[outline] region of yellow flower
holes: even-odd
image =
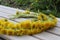
[[[37,28],[41,27],[42,25],[41,21],[37,21],[32,23],[32,27]]]
[[[19,30],[16,30],[14,34],[15,35],[20,35]]]
[[[7,35],[14,35],[14,30],[12,29],[7,29]]]
[[[41,19],[46,20],[47,20],[47,15],[46,15],[42,13],[39,14],[39,15]]]
[[[1,19],[0,20],[0,24],[3,24],[3,22],[6,22]]]
[[[41,19],[47,20],[47,15],[43,14],[42,13],[43,18]]]
[[[15,27],[15,24],[12,22],[10,22],[7,27],[11,28]]]
[[[36,29],[31,29],[31,34],[36,34],[41,32],[42,30],[38,28]]]
[[[20,35],[25,35],[26,33],[26,29],[21,29],[20,31]]]
[[[47,21],[44,21],[44,26],[43,24],[44,30],[48,30],[46,29],[50,28],[51,22]]]
[[[0,23],[3,22],[0,18]]]
[[[9,23],[7,19],[1,19],[0,21],[0,25],[3,26],[7,26],[8,22]]]
[[[55,24],[57,23],[57,19],[56,18],[52,20]]]
[[[0,26],[0,30],[4,27]]]
[[[17,27],[15,28],[21,28],[21,24],[19,23],[18,22],[15,26]]]
[[[27,29],[26,32],[27,30],[26,34],[28,35],[31,35],[32,33],[31,34],[31,29]]]
[[[21,30],[17,30],[15,31],[15,35],[16,35],[20,36],[25,34],[25,30],[23,29],[19,29]]]
[[[0,27],[0,34],[2,34],[2,30],[5,28],[1,26]]]
[[[7,29],[1,29],[0,33],[1,31],[1,34],[7,34]]]
[[[36,17],[39,19],[37,20],[42,20],[42,17],[40,16]]]
[[[51,28],[55,27],[56,23],[55,22],[51,22]]]
[[[30,11],[27,10],[23,13],[30,14]]]
[[[21,22],[21,27],[24,28],[30,28],[31,26],[31,21],[30,20],[26,20],[26,21]]]
[[[0,20],[4,22],[9,21],[7,19],[3,18]]]
[[[8,21],[6,22],[2,22],[1,24],[5,27],[7,27],[9,23]]]
[[[15,24],[10,27],[10,28],[14,29],[19,28],[15,25],[17,24]]]

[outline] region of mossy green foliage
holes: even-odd
[[[60,17],[60,0],[0,0],[0,4],[13,7],[23,9],[25,10],[28,9],[31,11],[37,12],[41,11],[39,12],[43,12],[47,14],[51,13],[57,17]]]

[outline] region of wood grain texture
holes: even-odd
[[[45,40],[60,40],[60,36],[58,36],[51,34],[47,32],[42,32],[44,33],[41,33],[33,36],[40,38],[43,38]]]

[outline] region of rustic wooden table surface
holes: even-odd
[[[60,19],[58,18],[57,17],[58,21],[58,22],[55,28],[47,31],[43,32],[42,33],[31,36],[26,35],[24,36],[13,36],[1,35],[4,36],[11,40],[60,40]],[[7,18],[9,20],[9,19],[13,13],[14,15],[16,11],[16,9],[14,8],[12,8],[0,5],[0,18]],[[21,19],[16,19],[14,20],[10,20],[11,21],[16,22],[20,21],[20,20]],[[20,11],[24,11],[25,10],[21,10],[17,9]],[[23,21],[22,19],[21,22],[22,21]]]

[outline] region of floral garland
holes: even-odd
[[[26,20],[22,22],[19,22],[15,24],[15,23],[10,21],[6,19],[0,19],[0,34],[13,35],[19,35],[17,36],[26,35],[31,35],[36,34],[51,28],[54,28],[57,22],[57,21],[56,17],[50,14],[51,15],[46,15],[42,13],[43,14],[39,14],[35,17],[34,18],[36,19],[30,20]],[[27,14],[30,14],[28,11]],[[17,12],[17,14],[18,14],[18,13]],[[22,16],[21,15],[21,17],[22,17]]]

